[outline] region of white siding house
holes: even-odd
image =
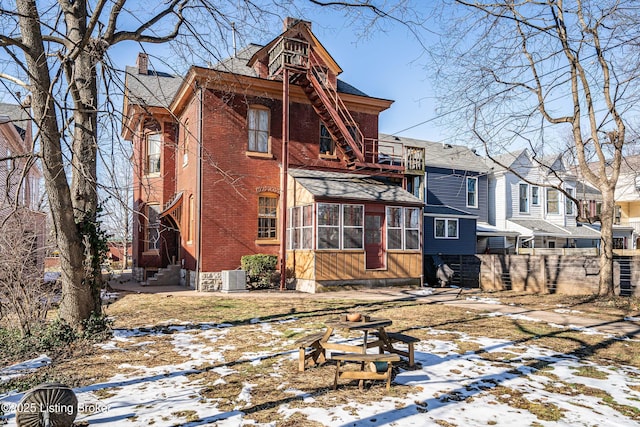
[[[496,157],[494,161],[490,161],[493,167],[489,188],[496,192],[489,196],[496,201],[489,207],[494,210],[488,218],[495,218],[495,226],[500,229],[519,233],[515,239],[506,239],[507,247],[520,248],[554,248],[597,247],[600,235],[596,229],[575,222],[578,213],[576,205],[562,192],[557,189],[559,187],[569,194],[576,194],[576,178],[565,166],[560,156],[547,159],[537,159],[526,149]]]

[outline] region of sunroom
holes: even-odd
[[[294,276],[297,290],[308,292],[320,292],[346,286],[358,286],[365,287],[420,284],[422,272],[422,208],[423,202],[399,186],[382,179],[360,174],[305,170],[291,170],[288,199],[287,228],[287,268]]]

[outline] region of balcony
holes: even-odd
[[[309,64],[309,45],[306,41],[302,40],[283,37],[278,42],[269,52],[268,61],[269,76],[273,77],[279,74],[285,68],[293,69],[299,71],[307,71]]]
[[[378,163],[404,167],[404,173],[414,175],[423,175],[425,171],[425,153],[424,148],[419,147],[405,146],[405,144],[388,141],[378,141],[372,145],[377,146],[377,153]]]

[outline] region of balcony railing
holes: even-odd
[[[308,66],[309,44],[303,40],[282,37],[278,42],[269,52],[269,75],[273,76],[277,74],[284,68],[293,68],[302,70],[306,70]]]
[[[399,143],[384,140],[380,140],[371,145],[376,146],[378,163],[400,166],[404,167],[405,174],[424,174],[425,170],[425,157],[424,148],[409,146]]]

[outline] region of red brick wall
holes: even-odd
[[[203,157],[202,222],[202,271],[217,271],[239,268],[241,256],[258,253],[277,254],[279,247],[277,242],[265,245],[256,245],[257,233],[258,192],[262,189],[278,189],[280,176],[279,160],[280,141],[273,136],[280,135],[280,110],[277,101],[238,96],[231,98],[226,94],[207,90],[205,98],[205,109],[203,127],[204,152]],[[248,141],[246,122],[248,105],[259,104],[271,108],[270,126],[272,158],[249,157],[246,153]]]
[[[202,232],[202,271],[217,271],[239,268],[241,256],[259,253],[278,254],[280,243],[260,244],[257,238],[258,197],[263,190],[276,189],[279,193],[282,125],[282,103],[278,100],[241,95],[231,96],[223,92],[206,91],[203,129],[204,151],[203,157]],[[290,168],[305,166],[345,169],[346,165],[338,160],[319,159],[319,144],[320,120],[310,104],[292,103],[290,105],[290,133],[289,158]],[[247,155],[248,134],[246,122],[248,108],[252,103],[270,108],[271,158],[263,158]],[[375,138],[377,134],[377,116],[373,114],[353,114],[365,137]]]
[[[133,143],[134,204],[132,257],[135,266],[144,267],[158,267],[160,263],[160,255],[145,253],[145,242],[146,211],[145,204],[152,203],[158,203],[161,208],[175,192],[175,172],[174,155],[175,149],[173,124],[161,117],[156,119],[160,125],[160,129],[155,128],[152,121],[142,119],[139,130],[134,134]],[[147,176],[145,171],[146,159],[146,134],[159,131],[163,137],[161,168],[159,176]]]
[[[198,147],[198,102],[197,98],[193,98],[180,117],[179,148],[176,164],[176,181],[178,191],[183,191],[183,197],[181,221],[180,227],[181,237],[181,259],[184,260],[184,268],[191,270],[196,270],[196,256],[197,258],[196,245],[199,225],[197,219],[198,206],[197,189]],[[189,212],[189,198],[194,195],[194,206],[195,228],[193,232],[194,237],[192,241],[188,241]],[[189,137],[188,161],[184,165],[183,151],[185,136]],[[189,125],[185,129],[185,123]]]
[[[176,191],[183,191],[182,214],[180,223],[181,247],[180,257],[186,269],[195,270],[197,265],[197,238],[201,236],[202,272],[211,272],[239,268],[242,255],[261,253],[278,255],[280,242],[276,239],[266,242],[257,240],[258,197],[263,192],[279,193],[280,183],[282,119],[282,100],[242,93],[235,94],[207,89],[204,93],[202,133],[202,206],[198,206],[198,99],[196,94],[180,113],[177,142],[174,125],[168,115],[158,118],[164,138],[163,157],[160,178],[151,178],[144,175],[145,153],[145,141],[142,128],[134,135],[134,207],[139,208],[143,202],[166,203]],[[289,160],[290,168],[305,167],[332,169],[345,169],[346,165],[338,159],[319,158],[320,120],[310,103],[303,102],[298,98],[290,103],[290,133]],[[270,109],[270,157],[248,156],[247,110],[253,103]],[[133,256],[138,267],[159,267],[159,257],[144,252],[145,219],[134,215],[134,233]],[[378,118],[376,113],[360,113],[351,111],[365,138],[376,139],[378,131]],[[189,198],[192,194],[196,202],[194,240],[188,243]],[[186,120],[191,134],[188,164],[183,165],[182,148]]]

